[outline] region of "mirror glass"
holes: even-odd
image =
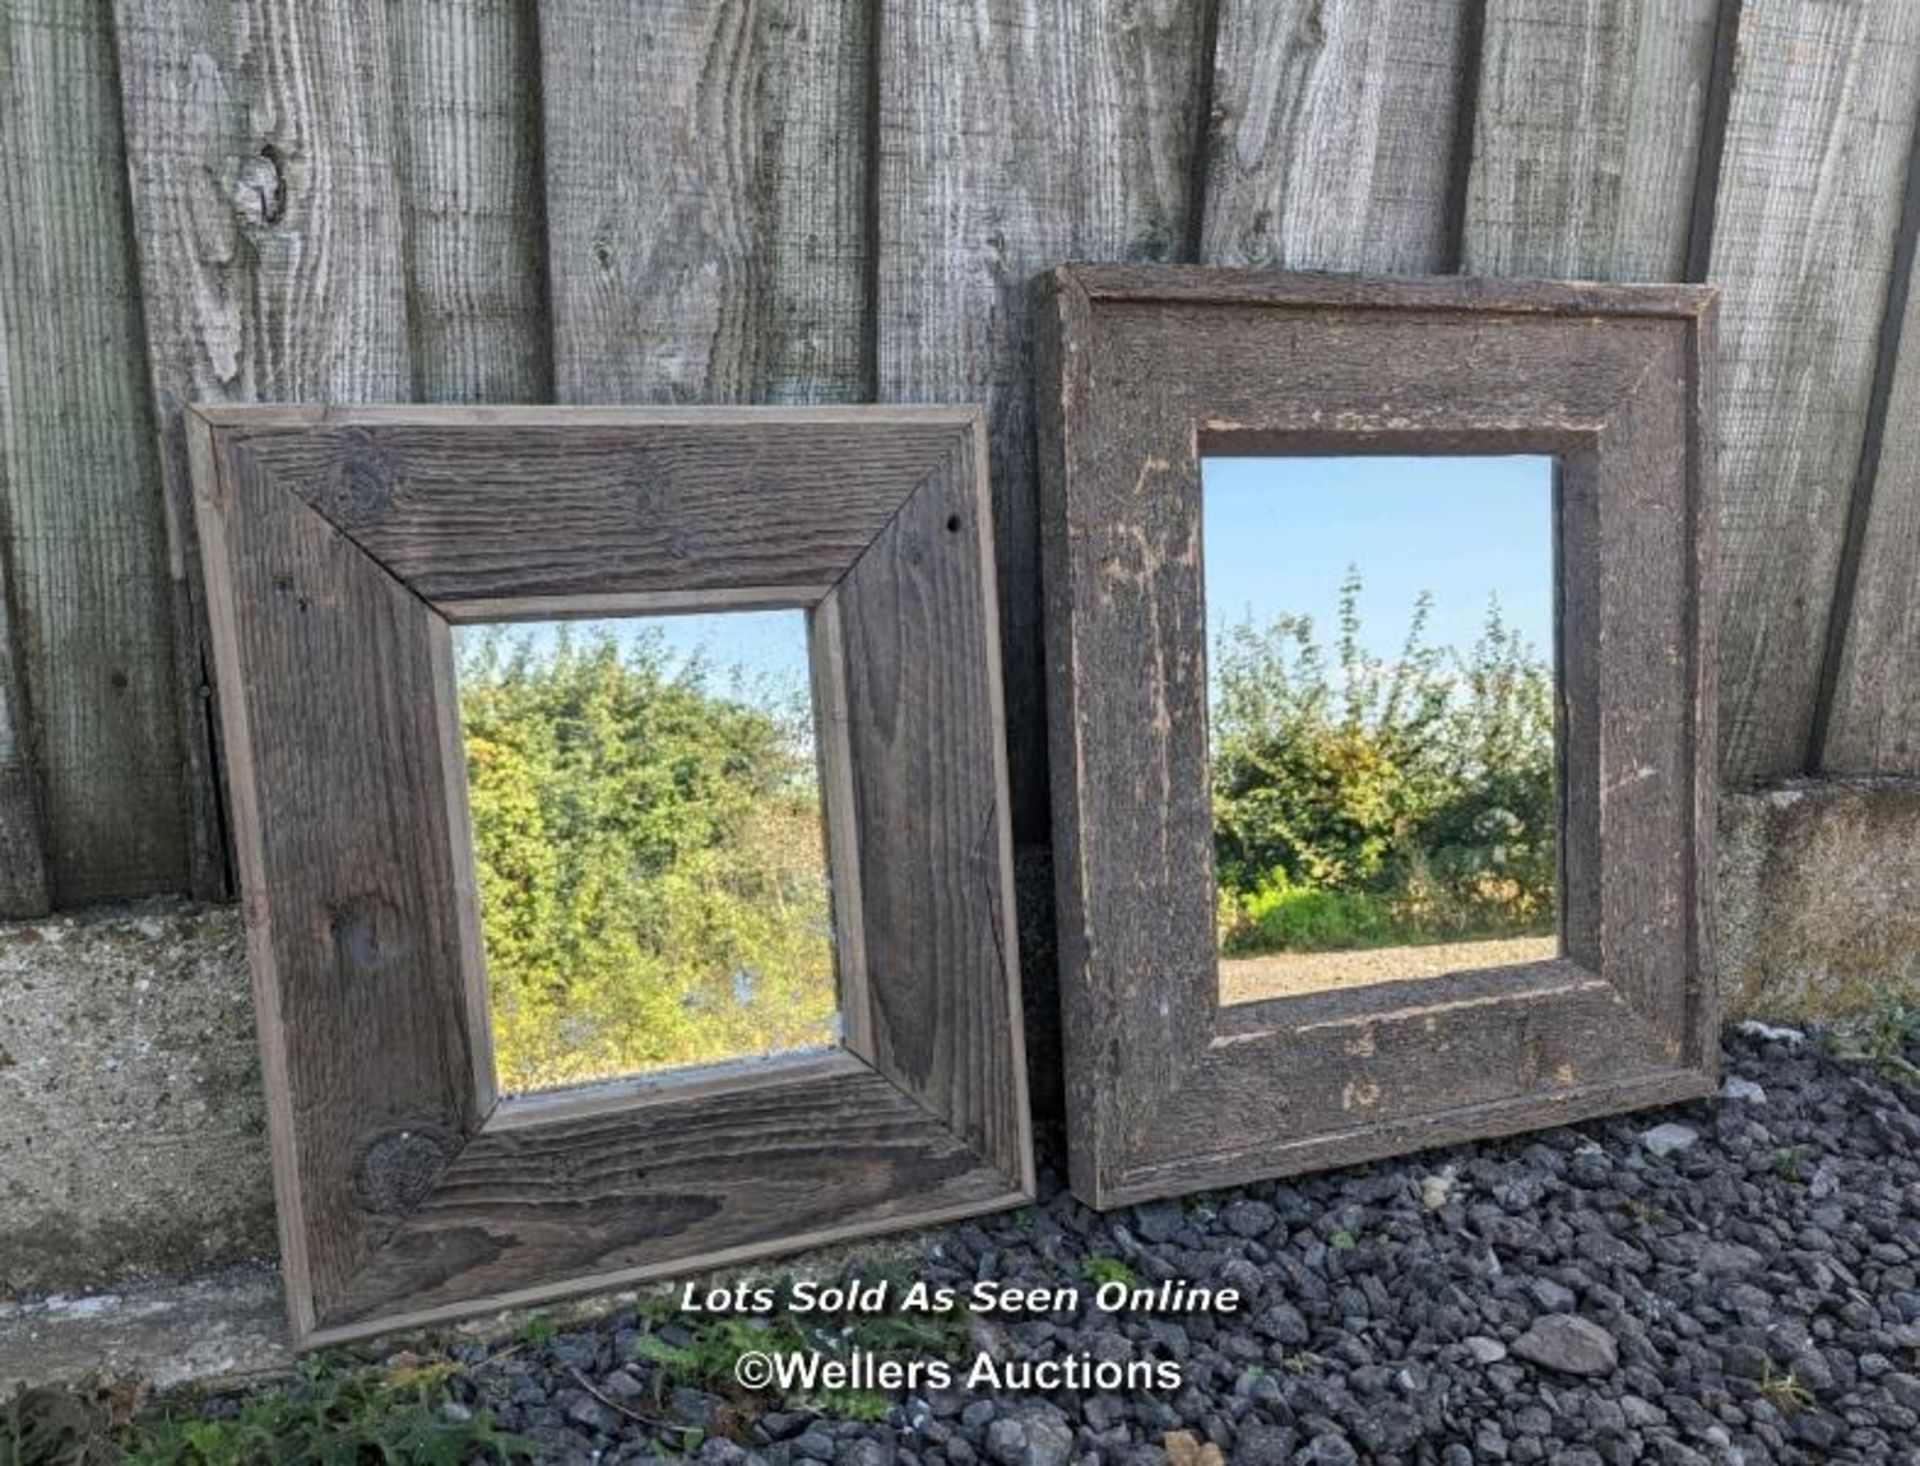
[[[830,1045],[838,1033],[832,926],[804,612],[797,609],[458,628],[457,673],[497,1082],[504,1095]]]
[[[1558,955],[1553,459],[1544,456],[1380,457],[1210,457],[1202,461],[1203,541],[1221,1001],[1231,1003],[1543,960]]]

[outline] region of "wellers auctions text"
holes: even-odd
[[[964,1288],[922,1281],[899,1283],[889,1279],[824,1282],[800,1279],[779,1287],[748,1282],[704,1287],[689,1282],[682,1291],[681,1308],[689,1313],[770,1314],[778,1310],[799,1314],[877,1314],[889,1312],[946,1312],[960,1307],[979,1314],[1036,1315],[1078,1311],[1086,1302],[1107,1313],[1164,1313],[1235,1312],[1242,1305],[1239,1290],[1231,1287],[1206,1287],[1175,1278],[1152,1283],[1111,1280],[1087,1288],[1079,1286],[1022,1287],[994,1280],[980,1280]]]
[[[998,1359],[980,1352],[965,1366],[938,1359],[896,1359],[859,1351],[840,1359],[815,1352],[745,1356],[740,1364],[757,1363],[761,1368],[751,1377],[740,1371],[740,1382],[758,1387],[777,1386],[782,1392],[944,1390],[958,1386],[969,1391],[1142,1390],[1175,1391],[1183,1382],[1182,1364],[1172,1359],[1114,1360],[1081,1355],[1039,1359]]]

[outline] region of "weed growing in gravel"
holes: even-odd
[[[1882,1079],[1920,1085],[1920,1067],[1907,1057],[1907,1049],[1920,1040],[1920,1009],[1894,996],[1883,996],[1873,1021],[1859,1037],[1829,1036],[1829,1049],[1838,1059],[1870,1063]]]
[[[768,1408],[807,1410],[844,1419],[876,1423],[885,1419],[893,1404],[890,1395],[874,1390],[781,1391],[778,1387],[756,1392],[743,1392],[734,1375],[739,1356],[750,1351],[780,1354],[815,1352],[838,1358],[861,1352],[884,1358],[940,1359],[958,1363],[971,1338],[968,1317],[962,1310],[925,1314],[896,1312],[842,1318],[803,1316],[781,1311],[765,1317],[722,1315],[688,1317],[671,1312],[648,1317],[655,1330],[642,1335],[633,1346],[634,1357],[654,1367],[652,1384],[656,1398],[664,1398],[677,1388],[689,1388],[722,1397],[738,1415],[749,1418]],[[659,1327],[672,1318],[674,1342]]]
[[[1346,1252],[1354,1250],[1358,1245],[1358,1239],[1353,1232],[1343,1229],[1333,1233],[1329,1239],[1329,1245],[1332,1250],[1338,1252]]]
[[[349,1354],[330,1354],[305,1359],[291,1379],[233,1400],[223,1416],[211,1416],[197,1395],[183,1394],[135,1414],[134,1401],[58,1389],[23,1391],[0,1404],[0,1466],[36,1466],[57,1461],[67,1466],[105,1466],[116,1461],[141,1466],[346,1466],[369,1460],[449,1466],[472,1462],[500,1463],[534,1456],[532,1442],[495,1429],[486,1410],[471,1411],[456,1399],[453,1383],[461,1369],[450,1360],[401,1355],[383,1365],[366,1366]]]
[[[1081,1264],[1081,1273],[1084,1278],[1098,1285],[1115,1284],[1131,1287],[1136,1283],[1136,1275],[1124,1261],[1107,1255],[1095,1254],[1085,1257]]]
[[[877,1424],[885,1421],[893,1403],[886,1395],[876,1391],[823,1391],[807,1399],[807,1407],[825,1415],[867,1424]]]
[[[413,1462],[434,1466],[533,1458],[532,1442],[494,1429],[487,1410],[469,1411],[455,1399],[451,1385],[461,1369],[451,1361],[402,1355],[382,1366],[356,1367],[341,1355],[306,1360],[289,1382],[242,1398],[230,1417],[209,1420],[191,1402],[165,1406],[134,1421],[123,1441],[124,1460],[132,1466],[341,1466],[366,1460]]]
[[[1799,1381],[1791,1370],[1777,1374],[1769,1362],[1764,1368],[1762,1378],[1758,1386],[1759,1394],[1784,1415],[1790,1416],[1812,1405],[1815,1401],[1812,1393]]]
[[[521,1344],[534,1348],[543,1347],[552,1340],[556,1331],[556,1326],[553,1320],[543,1315],[535,1315],[524,1322],[516,1333],[515,1338]]]
[[[655,1387],[659,1391],[681,1386],[717,1392],[727,1389],[733,1378],[734,1367],[741,1354],[751,1351],[782,1352],[805,1348],[807,1340],[798,1325],[788,1316],[781,1315],[763,1319],[732,1316],[694,1319],[680,1330],[690,1341],[683,1344],[670,1343],[658,1333],[643,1334],[633,1345],[633,1356],[656,1366]]]
[[[1803,1179],[1802,1162],[1807,1147],[1798,1143],[1777,1147],[1771,1154],[1772,1167],[1778,1175],[1791,1182],[1798,1183]]]

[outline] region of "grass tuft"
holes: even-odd
[[[1107,1255],[1095,1254],[1083,1258],[1080,1271],[1083,1277],[1097,1285],[1103,1285],[1115,1283],[1130,1287],[1136,1283],[1136,1274],[1124,1261]]]

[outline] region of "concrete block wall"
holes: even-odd
[[[1882,778],[1788,782],[1764,791],[1723,799],[1720,826],[1720,985],[1727,1014],[1799,1023],[1870,1014],[1883,1002],[1920,1000],[1920,780]]]
[[[265,1125],[241,920],[237,909],[154,901],[0,926],[0,1300],[56,1292],[89,1292],[140,1280],[184,1277],[275,1254],[274,1222]]]

